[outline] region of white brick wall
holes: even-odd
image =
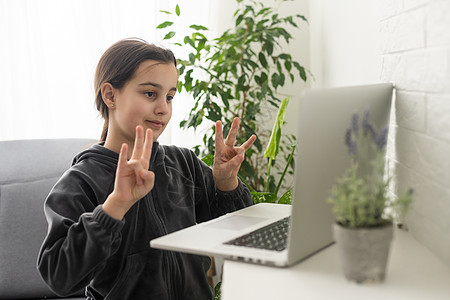
[[[381,29],[382,63],[381,80],[395,83],[397,90],[395,119],[396,123],[395,144],[390,154],[397,172],[398,190],[403,191],[410,187],[416,190],[414,207],[407,220],[408,227],[414,236],[450,266],[450,16],[450,0],[386,0],[382,13]]]

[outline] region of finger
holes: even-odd
[[[142,161],[143,164],[145,169],[148,169],[152,151],[153,141],[153,133],[151,129],[147,129],[146,132],[145,140],[143,148]]]
[[[136,185],[141,185],[143,184],[143,180],[141,175],[143,174],[142,172],[143,170],[146,171],[140,162],[136,160],[133,160],[129,162],[128,165],[133,171],[135,175]]]
[[[215,146],[216,150],[221,150],[222,147],[224,143],[223,142],[223,134],[222,123],[221,121],[217,121],[216,124],[215,141]]]
[[[236,117],[233,121],[231,127],[230,131],[225,142],[225,145],[232,147],[233,147],[236,141],[236,138],[240,122],[240,119]]]
[[[246,151],[251,147],[256,140],[256,135],[252,135],[244,144],[242,144],[240,148],[243,148],[245,152]]]
[[[117,171],[117,174],[119,174],[121,170],[122,170],[127,167],[127,163],[128,145],[125,143],[123,143],[120,150],[119,155]]]
[[[141,177],[143,181],[143,184],[148,191],[149,191],[153,188],[154,184],[154,178],[155,176],[153,172],[142,169],[141,172]]]
[[[139,159],[141,156],[143,151],[144,137],[143,130],[142,126],[137,126],[136,129],[136,133],[134,146],[133,148],[132,159]]]

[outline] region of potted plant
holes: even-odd
[[[280,16],[275,7],[270,7],[259,1],[251,0],[236,0],[238,7],[233,16],[234,25],[216,38],[208,38],[208,28],[202,25],[196,24],[189,26],[191,33],[180,38],[173,29],[175,18],[181,15],[181,8],[177,4],[174,12],[161,11],[168,16],[156,29],[167,30],[163,38],[189,52],[186,56],[177,60],[179,68],[179,91],[184,90],[194,98],[195,103],[187,118],[180,123],[180,127],[197,129],[204,121],[211,124],[208,131],[203,134],[203,146],[196,146],[195,154],[204,156],[203,161],[209,165],[213,163],[215,122],[221,119],[224,123],[224,136],[228,131],[232,120],[236,117],[242,119],[237,143],[242,143],[254,133],[258,136],[254,146],[247,151],[245,160],[238,175],[251,191],[254,202],[273,202],[290,204],[292,196],[292,187],[284,186],[285,174],[293,174],[295,145],[295,135],[281,135],[281,128],[284,123],[284,116],[289,99],[282,100],[277,93],[277,89],[284,86],[287,81],[307,80],[307,73],[312,76],[302,65],[283,49],[293,39],[289,29],[298,28],[301,22],[308,22],[303,15]],[[269,108],[279,110],[272,132],[260,125],[268,123],[263,117]],[[214,299],[220,299],[220,281],[215,288],[216,295]],[[276,181],[274,169],[280,174]],[[283,187],[285,192],[279,198],[279,193]],[[276,5],[290,0],[280,0]],[[266,145],[265,152],[262,145]]]
[[[345,135],[345,141],[351,160],[351,167],[335,182],[329,202],[332,206],[336,221],[333,229],[335,238],[340,254],[342,266],[345,277],[349,280],[357,283],[380,282],[384,281],[390,245],[393,235],[393,224],[402,220],[411,205],[413,192],[411,189],[399,197],[389,197],[388,191],[392,177],[385,175],[385,164],[387,137],[388,132],[387,128],[378,130],[369,122],[369,112],[365,111],[361,119],[356,112],[352,117],[351,124]]]
[[[263,125],[273,121],[266,119],[268,110],[279,110],[283,98],[278,95],[277,90],[289,81],[294,82],[298,80],[306,81],[308,71],[285,50],[293,38],[289,30],[298,28],[302,23],[308,21],[301,15],[280,16],[276,8],[288,0],[274,1],[274,8],[256,0],[236,0],[238,7],[233,16],[234,24],[217,37],[208,37],[208,28],[202,25],[196,24],[189,26],[190,33],[184,36],[178,36],[173,25],[181,14],[180,6],[176,6],[175,13],[162,11],[168,18],[156,27],[164,32],[164,39],[168,40],[175,46],[183,47],[187,54],[178,59],[180,80],[179,91],[184,90],[194,98],[195,103],[185,120],[180,123],[180,127],[197,129],[201,124],[208,123],[209,128],[203,133],[203,144],[196,147],[196,154],[204,156],[214,153],[214,143],[215,121],[222,120],[224,124],[224,135],[228,132],[232,120],[236,117],[242,119],[237,144],[242,143],[255,133],[258,137],[252,148],[247,151],[246,158],[239,172],[240,178],[245,180],[249,188],[255,191],[276,194],[280,188],[274,175],[293,174],[292,146],[295,142],[295,137],[291,135],[283,135],[277,139],[277,164],[273,155],[271,161],[264,153],[264,145],[268,144],[272,132]],[[262,197],[260,193],[254,201],[273,201],[273,196]],[[272,168],[268,177],[266,165],[269,159]],[[284,191],[290,189],[282,183]],[[283,168],[288,164],[288,169]]]

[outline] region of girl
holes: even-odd
[[[147,43],[141,40],[127,39],[115,43],[103,55],[98,64],[95,77],[96,105],[105,121],[101,142],[76,156],[72,166],[60,179],[49,194],[44,207],[49,228],[38,257],[38,270],[51,289],[59,295],[69,295],[84,288],[88,299],[212,299],[212,292],[207,282],[206,275],[211,260],[207,257],[151,249],[148,244],[151,239],[253,204],[249,191],[236,177],[246,152],[256,140],[254,135],[240,147],[234,147],[240,119],[233,120],[229,135],[224,142],[221,121],[216,124],[216,146],[213,170],[200,161],[193,152],[183,148],[159,145],[157,140],[169,122],[172,111],[172,101],[176,93],[177,79],[176,59],[171,51]]]

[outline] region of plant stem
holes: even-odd
[[[240,119],[243,120],[244,120],[246,111],[246,105],[247,95],[247,91],[244,90],[243,93],[243,97],[241,107],[241,115]],[[244,57],[245,49],[243,46],[241,49],[240,62],[241,70],[241,74],[245,74],[245,70],[242,62]],[[244,42],[247,38],[249,29],[247,24],[245,33],[244,35],[243,40]]]
[[[296,145],[293,145],[292,148],[292,150],[290,154],[286,163],[286,165],[280,178],[277,186],[275,190],[274,194],[277,195],[280,188],[283,180],[291,162],[293,158],[296,147]]]
[[[238,177],[242,182],[243,183],[248,187],[251,192],[257,192],[243,177],[238,174]]]
[[[270,177],[272,162],[272,158],[269,158],[268,168],[267,175],[265,191],[268,192],[269,192],[270,181]]]

